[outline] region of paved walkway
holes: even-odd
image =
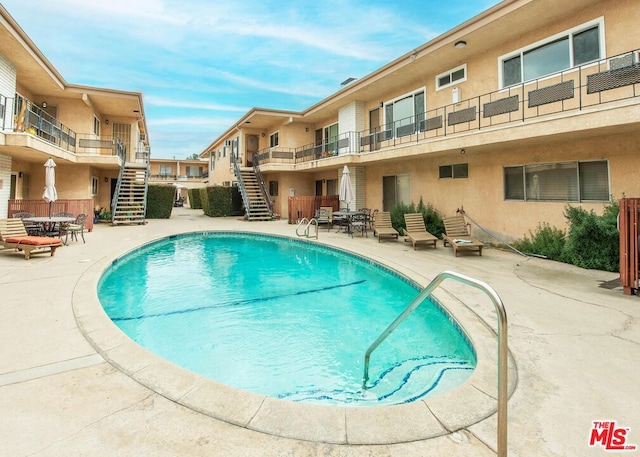
[[[140,244],[169,234],[206,230],[239,230],[295,236],[295,227],[283,221],[249,223],[230,218],[209,218],[190,208],[175,208],[171,220],[151,220],[146,226],[114,227],[99,224],[86,236],[87,244],[73,242],[57,251],[55,257],[36,256],[27,262],[20,254],[0,253],[0,456],[363,456],[460,456],[479,457],[495,455],[496,431],[495,416],[451,434],[427,440],[387,445],[339,445],[284,438],[239,427],[189,409],[148,388],[105,361],[80,331],[72,306],[89,271]],[[348,236],[320,230],[320,241],[381,260],[425,285],[442,270],[453,270],[486,282],[494,287],[506,305],[509,322],[509,346],[518,369],[517,386],[509,402],[509,456],[575,456],[640,455],[640,451],[606,452],[602,446],[588,447],[593,420],[614,420],[617,426],[629,428],[627,444],[640,445],[640,368],[640,298],[600,286],[617,278],[617,274],[588,270],[487,248],[481,257],[473,255],[454,256],[449,248],[413,250],[409,243]],[[444,287],[496,328],[495,314],[479,291],[448,282]]]

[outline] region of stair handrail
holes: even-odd
[[[369,378],[369,363],[371,353],[387,338],[390,333],[402,323],[404,319],[414,311],[445,279],[449,278],[481,290],[490,298],[493,303],[498,319],[498,396],[497,439],[497,457],[507,457],[507,420],[508,372],[507,315],[502,301],[494,289],[486,283],[462,274],[451,271],[443,271],[434,278],[403,311],[381,334],[367,349],[364,360],[364,371],[362,389],[366,390],[366,384]]]
[[[119,195],[122,181],[126,164],[126,153],[123,145],[121,142],[119,137],[115,137],[115,142],[116,154],[121,160],[121,164],[118,178],[112,199],[111,204],[111,222],[114,223],[118,202]]]
[[[238,186],[243,202],[245,209],[245,214],[249,219],[250,215],[250,207],[251,209],[250,200],[247,194],[245,185],[240,169],[237,159],[237,155],[233,152],[231,155],[231,162],[233,163],[234,171],[237,181]]]
[[[265,182],[258,163],[257,161],[254,161],[253,164],[254,173],[260,186],[263,196],[264,200],[267,204],[268,209],[272,218],[274,217],[273,208],[273,203],[271,200],[268,189]]]

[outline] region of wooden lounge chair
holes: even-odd
[[[375,219],[373,227],[374,235],[378,237],[379,242],[384,238],[394,238],[397,240],[399,234],[397,230],[392,226],[390,214],[389,212],[378,212]]]
[[[481,257],[482,253],[483,243],[471,236],[468,229],[468,225],[462,215],[458,215],[450,217],[445,217],[443,220],[445,228],[445,233],[442,234],[444,246],[450,245],[453,247],[454,255],[457,256],[458,251],[477,251]]]
[[[426,230],[423,215],[420,213],[405,213],[404,217],[406,225],[405,241],[411,241],[415,251],[418,244],[431,245],[435,250],[438,238]]]
[[[15,252],[23,251],[25,260],[29,260],[31,255],[49,253],[53,256],[56,249],[62,245],[62,241],[58,238],[42,236],[32,236],[28,235],[22,220],[18,218],[12,218],[8,219],[0,219],[0,248],[3,248],[7,253],[9,249]]]

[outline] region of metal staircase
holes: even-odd
[[[123,163],[114,195],[112,203],[112,224],[116,225],[123,224],[144,224],[145,222],[147,193],[149,172],[149,164],[133,163]]]
[[[250,221],[258,221],[273,220],[274,218],[272,206],[265,183],[259,170],[255,164],[253,168],[244,167],[240,168],[234,155],[232,158],[235,174],[240,192],[242,197],[245,210],[245,217]]]

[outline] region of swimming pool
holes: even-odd
[[[98,291],[103,307],[116,325],[142,346],[179,365],[226,384],[277,398],[326,404],[358,406],[406,403],[451,389],[468,379],[475,366],[475,356],[466,338],[439,307],[423,305],[382,345],[372,360],[370,389],[362,392],[362,359],[367,347],[418,293],[416,286],[396,273],[365,259],[334,249],[272,236],[216,232],[174,236],[142,247],[115,262],[100,280]]]

